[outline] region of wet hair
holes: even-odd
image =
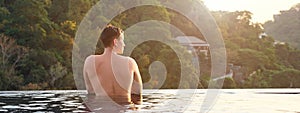
[[[108,47],[112,47],[113,41],[115,39],[119,39],[122,32],[123,32],[122,29],[119,28],[109,24],[109,25],[106,26],[103,30],[100,36],[100,40],[101,40],[105,48]]]

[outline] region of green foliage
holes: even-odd
[[[7,45],[0,47],[0,62],[1,67],[0,74],[0,90],[17,90],[21,89],[25,90],[62,89],[75,89],[72,70],[71,53],[75,35],[78,26],[88,11],[99,0],[46,0],[42,1],[32,0],[2,0],[0,3],[0,26],[1,40],[7,39],[7,41],[0,41],[0,45]],[[299,87],[300,76],[299,72],[300,68],[300,51],[292,47],[299,47],[299,19],[299,11],[300,5],[299,4],[287,11],[282,11],[280,15],[275,16],[275,22],[268,22],[264,24],[265,29],[262,29],[262,24],[258,23],[251,23],[251,17],[252,13],[248,11],[224,12],[212,12],[223,36],[226,48],[227,56],[227,61],[235,66],[241,66],[238,72],[242,73],[243,81],[238,81],[233,78],[225,78],[223,88],[254,88],[277,87]],[[210,80],[211,68],[211,59],[199,54],[201,72],[200,78],[196,75],[197,69],[194,68],[189,60],[193,57],[182,47],[171,39],[181,34],[175,34],[168,28],[160,24],[155,24],[155,28],[149,28],[141,25],[131,29],[138,32],[131,35],[132,37],[125,39],[126,45],[131,45],[141,37],[146,38],[157,36],[168,41],[175,46],[173,48],[160,42],[148,41],[137,46],[131,55],[138,63],[144,83],[151,79],[148,70],[150,64],[154,61],[160,61],[165,64],[167,72],[168,72],[162,88],[178,88],[181,72],[186,79],[182,88],[191,88],[193,82],[198,82],[198,88],[207,88]],[[172,24],[181,30],[184,34],[198,37],[205,40],[201,33],[190,20],[178,13],[164,7],[152,6],[144,6],[130,9],[115,17],[110,22],[114,25],[121,27],[125,30],[142,21],[155,20],[161,21]],[[100,27],[96,21],[108,22],[110,20],[102,16],[96,16],[89,19],[86,24],[95,28]],[[117,7],[124,8],[120,4],[121,1],[106,1],[113,5],[102,6],[108,10],[113,10]],[[87,38],[79,42],[88,47],[91,42],[88,42],[92,28],[87,28],[87,33],[78,35],[82,35]],[[181,55],[186,57],[181,60],[172,49],[176,48],[181,51]],[[103,51],[103,47],[99,41],[96,53],[100,55]],[[269,36],[273,36],[277,40],[288,42],[284,44],[275,44],[275,40]],[[259,36],[264,30],[270,35],[259,38]],[[182,6],[175,1],[164,1],[167,2],[174,2],[175,6]],[[189,12],[194,6],[183,8]],[[143,30],[149,32],[150,35],[144,36]],[[100,7],[96,12],[102,14],[103,12]],[[187,67],[181,69],[180,63]],[[154,3],[160,4],[159,0]],[[87,51],[79,51],[84,53]],[[189,0],[184,3],[189,3]]]
[[[299,21],[300,14],[299,7],[300,9],[300,4],[298,4],[288,10],[282,11],[280,11],[280,14],[274,15],[274,21],[269,21],[264,24],[265,30],[266,32],[277,40],[288,43],[292,46],[296,48],[300,49],[300,33],[298,32],[300,28],[300,19]]]
[[[242,83],[237,85],[239,87],[254,88],[277,87],[288,87],[288,83],[292,79],[283,79],[282,77],[282,82],[277,83],[274,87],[274,83],[271,81],[279,81],[280,76],[275,73],[280,72],[287,68],[291,68],[297,70],[299,69],[299,62],[295,59],[299,59],[299,51],[294,49],[287,44],[277,44],[272,37],[266,36],[259,38],[259,35],[263,32],[262,25],[258,23],[251,23],[251,13],[247,11],[242,11],[238,12],[212,12],[219,26],[224,38],[228,58],[228,62],[241,67],[242,68],[237,71],[243,74],[244,81],[237,81]],[[273,26],[270,29],[279,30],[278,28]],[[287,35],[287,33],[279,33],[283,34]],[[290,30],[288,29],[284,28],[286,30]]]
[[[272,87],[277,88],[296,88],[300,87],[300,82],[299,84],[300,78],[300,72],[299,70],[291,69],[285,69],[276,73],[272,76],[272,80],[271,83]]]
[[[227,77],[226,79],[225,77],[223,84],[223,88],[228,89],[236,88],[236,84],[234,80],[231,78]]]
[[[194,79],[196,75],[195,69],[194,69],[189,61],[184,59],[179,59],[179,58],[173,50],[168,46],[160,42],[154,41],[149,41],[143,43],[135,48],[135,49],[131,55],[131,56],[137,60],[140,70],[142,76],[143,82],[148,82],[150,78],[150,75],[148,71],[150,64],[151,63],[155,61],[159,61],[163,63],[165,65],[167,74],[166,79],[166,80],[161,88],[178,88],[181,78],[181,76],[188,76],[189,79],[185,80],[180,84],[185,84],[181,87],[184,88],[188,88],[192,86],[193,85],[188,83],[195,83],[193,77]],[[188,66],[188,68],[182,69],[181,68],[181,64],[179,63],[183,63],[182,65]],[[184,52],[180,54],[184,54],[188,58],[187,52]],[[179,45],[177,49],[181,49]],[[164,76],[162,75],[157,75],[160,76]],[[182,70],[183,72],[179,71]],[[180,74],[183,73],[183,75]]]
[[[268,56],[267,56],[263,53],[255,50],[249,49],[240,49],[238,52],[238,57],[236,58],[237,60],[236,65],[238,65],[242,66],[246,68],[248,75],[251,72],[256,71],[254,70],[262,69],[266,67],[266,65],[268,65],[270,61],[269,62]]]
[[[0,67],[1,69],[0,74],[1,80],[0,89],[7,90],[14,90],[18,89],[20,85],[23,81],[23,79],[19,74],[18,76],[18,72],[17,68],[19,67],[20,60],[23,59],[27,52],[27,48],[20,46],[16,44],[14,39],[10,37],[8,37],[2,34],[0,34]]]
[[[271,75],[272,75],[276,72],[272,71],[263,71],[263,72],[260,70],[258,70],[254,72],[246,79],[244,84],[242,84],[244,85],[239,87],[248,88],[268,88],[272,86],[270,84],[272,79]]]
[[[53,88],[55,87],[55,82],[63,77],[67,74],[67,70],[66,68],[62,66],[60,62],[55,63],[57,64],[51,66],[48,73],[49,73],[50,77],[49,82],[50,87]]]
[[[201,74],[200,76],[199,85],[198,83],[198,88],[203,88],[201,89],[208,88],[210,79],[210,75],[208,74]]]
[[[58,61],[64,68],[66,65],[67,75],[71,75],[71,54],[73,39],[76,29],[77,29],[76,20],[71,18],[79,18],[78,16],[74,17],[68,16],[63,17],[60,21],[52,21],[54,15],[52,10],[54,5],[64,6],[64,4],[57,4],[58,0],[47,0],[43,1],[25,0],[5,0],[2,2],[0,2],[0,14],[1,12],[0,21],[0,32],[7,36],[9,36],[15,40],[17,45],[24,48],[28,51],[29,54],[23,55],[22,59],[18,59],[17,54],[10,58],[8,64],[13,64],[14,59],[17,58],[18,64],[17,66],[14,66],[15,71],[14,74],[5,72],[2,72],[8,76],[16,75],[20,78],[15,78],[16,82],[12,82],[10,81],[9,83],[15,84],[19,87],[11,86],[7,86],[7,88],[2,88],[3,90],[18,89],[22,86],[28,85],[29,89],[32,89],[29,87],[35,87],[39,89],[46,89],[51,88],[53,84],[51,84],[44,78],[50,78],[51,74],[49,74],[51,67],[55,66]],[[70,79],[68,84],[64,84],[68,87],[75,88],[73,78],[67,77],[62,77]],[[76,11],[75,9],[67,9],[69,10]],[[20,83],[16,81],[21,81],[20,80],[22,80]],[[5,69],[2,66],[1,69]],[[22,89],[26,89],[24,86]],[[69,2],[74,4],[72,1]],[[3,78],[2,80],[7,81]],[[58,11],[58,9],[54,11]]]
[[[300,69],[299,66],[300,68],[299,64],[300,66],[299,62],[300,63],[298,59],[300,58],[300,50],[298,50],[294,49],[287,44],[277,44],[275,47],[275,53],[278,59],[282,62],[279,63],[285,67],[294,68],[299,70]]]

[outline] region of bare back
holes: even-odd
[[[141,84],[136,84],[134,74],[135,72],[133,59],[129,57],[126,57],[115,54],[111,54],[111,56],[106,55],[92,55],[87,58],[84,65],[84,77],[88,93],[95,93],[95,95],[100,96],[106,96],[104,95],[110,96],[113,100],[114,98],[123,100],[124,101],[130,102],[131,97],[130,99],[131,90],[141,90],[136,88],[137,86],[135,85],[139,85]],[[139,78],[137,80],[141,78],[139,76]]]

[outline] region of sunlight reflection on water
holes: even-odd
[[[270,112],[275,113],[300,113],[299,101],[300,103],[300,89],[222,89],[219,97],[216,103],[210,111],[210,112],[215,113],[230,113],[234,112],[251,113],[253,112],[260,113]],[[87,112],[86,106],[83,105],[83,99],[80,97],[86,97],[86,92],[81,90],[80,91],[74,90],[69,90],[63,91],[0,91],[0,112]],[[116,109],[110,106],[111,109],[106,109],[107,107],[103,106],[96,109],[96,111],[102,112],[106,110],[110,111],[127,112],[195,112],[199,112],[201,105],[203,102],[206,91],[205,89],[199,89],[195,92],[190,90],[179,89],[185,93],[176,94],[177,90],[163,89],[165,90],[160,90],[155,93],[151,92],[154,90],[144,90],[143,95],[143,105],[134,105],[135,110],[127,109],[133,106],[128,105],[122,107],[125,109]],[[192,100],[191,104],[187,106],[183,106],[187,103]],[[192,97],[190,97],[190,93],[197,93]]]

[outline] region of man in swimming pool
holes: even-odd
[[[124,41],[124,34],[121,29],[111,25],[107,25],[104,29],[101,34],[100,38],[105,48],[103,54],[99,55],[91,55],[86,58],[84,65],[83,73],[86,87],[88,94],[94,94],[97,96],[109,96],[111,99],[120,104],[133,102],[137,104],[141,101],[142,95],[141,97],[142,89],[142,82],[139,70],[136,61],[132,58],[119,55],[122,54],[125,46]]]

